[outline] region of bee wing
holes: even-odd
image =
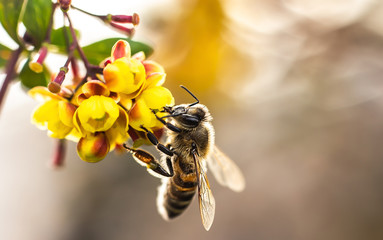
[[[205,160],[200,160],[196,154],[195,153],[193,154],[196,167],[196,170],[198,182],[198,196],[200,212],[204,228],[208,231],[210,228],[213,222],[215,213],[215,200],[211,191],[209,183],[206,174],[206,172],[201,162]]]
[[[238,192],[242,191],[245,187],[245,180],[243,175],[241,171],[237,165],[215,145],[212,153],[207,160],[209,168],[217,180],[221,185],[226,186],[232,190]]]

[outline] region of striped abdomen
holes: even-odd
[[[194,163],[192,159],[185,158],[181,158],[177,157],[173,163],[174,173],[174,177],[164,179],[162,185],[159,189],[157,201],[158,209],[163,218],[167,220],[175,217],[181,214],[189,205],[197,189],[197,181]]]

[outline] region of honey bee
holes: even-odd
[[[162,111],[169,114],[162,117],[155,116],[167,127],[167,141],[166,145],[161,144],[153,134],[143,127],[147,137],[162,153],[162,162],[166,162],[169,171],[166,171],[156,159],[150,154],[142,150],[129,148],[128,146],[124,145],[127,150],[132,153],[134,159],[141,164],[147,167],[149,172],[162,178],[162,184],[158,189],[157,205],[160,215],[166,220],[171,219],[181,214],[189,205],[196,191],[198,194],[199,208],[204,228],[208,231],[213,223],[215,211],[215,202],[206,173],[207,173],[207,165],[217,180],[220,184],[238,192],[243,190],[245,186],[245,180],[240,170],[235,163],[214,144],[215,136],[211,115],[207,107],[199,103],[199,100],[185,87],[181,86],[197,101],[190,104],[183,104],[172,107],[165,107]]]

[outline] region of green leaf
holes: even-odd
[[[1,44],[0,45],[0,68],[4,67],[9,59],[12,53],[12,50],[5,46]]]
[[[49,24],[52,11],[52,0],[29,0],[26,6],[26,10],[23,17],[23,22],[29,35],[30,35],[34,44],[36,48],[40,47],[42,42],[44,41]]]
[[[25,7],[28,1],[29,0],[0,0],[0,22],[10,37],[17,43],[21,44],[20,38],[18,35],[18,27],[19,23],[21,20]]]
[[[36,86],[47,86],[50,80],[48,71],[44,66],[44,71],[41,73],[37,73],[33,71],[29,68],[29,64],[30,60],[28,60],[24,65],[19,75],[22,85],[30,89]]]
[[[106,39],[93,43],[82,48],[85,54],[85,55],[90,63],[97,65],[103,60],[111,55],[111,50],[114,44],[119,40],[124,40],[128,41],[131,47],[131,51],[132,55],[138,52],[143,51],[146,56],[152,55],[153,49],[144,43],[133,41],[129,39],[113,38],[108,38],[110,39]]]
[[[67,53],[67,46],[65,34],[66,35],[68,36],[69,45],[73,40],[70,31],[68,27],[60,27],[62,28],[54,29],[52,30],[51,35],[51,42],[50,44],[55,46],[57,48],[56,50],[60,53]],[[80,35],[78,30],[75,30],[77,38],[79,38],[79,34]],[[67,32],[67,34],[64,33]]]

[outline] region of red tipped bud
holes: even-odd
[[[91,163],[95,163],[100,161],[104,159],[110,149],[110,145],[105,133],[103,132],[98,132],[93,135],[90,135],[85,138],[81,138],[77,145],[77,150],[78,154],[82,160]]]
[[[120,40],[116,42],[112,48],[110,61],[113,62],[118,59],[123,57],[127,57],[129,58],[131,54],[131,50],[130,46],[128,42],[123,40]]]

